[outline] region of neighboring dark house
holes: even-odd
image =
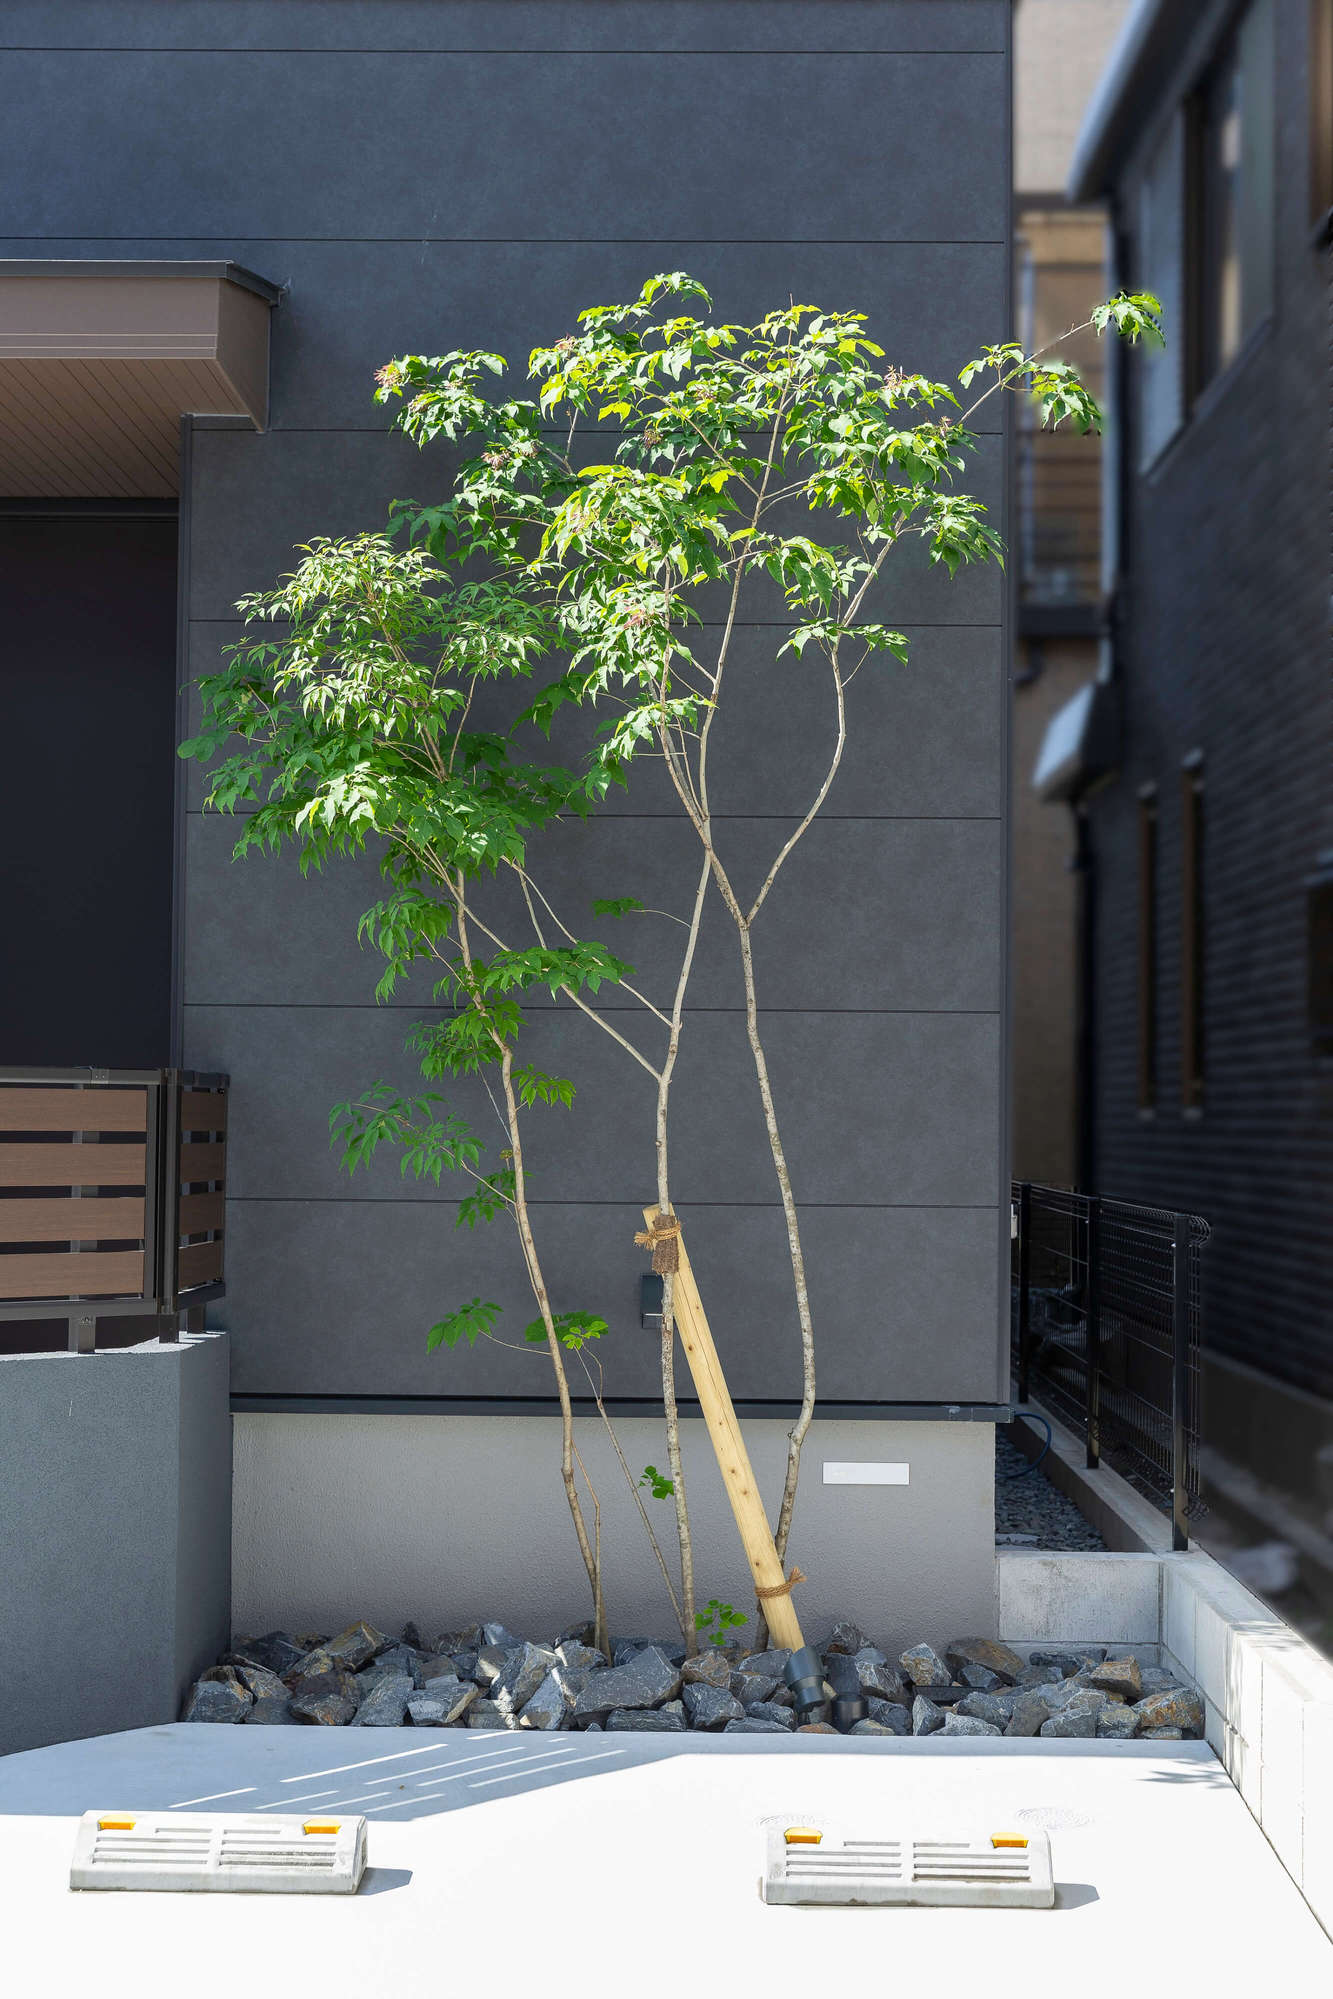
[[[0,1038],[4,1063],[185,1065],[231,1074],[227,1296],[237,1428],[237,1616],[402,1605],[443,1560],[433,1522],[447,1516],[455,1598],[511,1582],[546,1614],[578,1591],[573,1544],[559,1514],[543,1375],[501,1348],[427,1356],[423,1335],[442,1307],[480,1293],[527,1319],[519,1262],[503,1235],[455,1233],[450,1190],[403,1184],[392,1161],[349,1184],[328,1150],[328,1107],[382,1074],[405,1074],[402,1040],[422,997],[378,1009],[354,919],[378,891],[370,865],[304,882],[287,860],[232,865],[233,827],[201,812],[202,779],[172,767],[176,685],[213,668],[237,629],[235,599],[276,580],[308,537],[380,526],[394,497],[431,495],[441,479],[372,402],[373,370],[395,353],[484,346],[522,359],[587,304],[631,295],[651,272],[686,267],[713,288],[719,315],[748,319],[791,296],[865,310],[895,364],[949,374],[1009,323],[1009,6],[1002,0],[694,0],[642,5],[616,0],[226,0],[6,6],[0,388],[9,414],[3,561],[13,784],[6,785],[7,931],[28,975],[10,987]],[[853,1502],[821,1492],[817,1425],[799,1531],[831,1550],[811,1608],[838,1589],[851,1553],[915,1534],[918,1599],[899,1594],[891,1620],[960,1628],[992,1619],[991,1421],[1007,1402],[1008,1165],[1005,1096],[1005,591],[1000,573],[969,568],[954,585],[913,557],[898,565],[888,599],[914,646],[911,670],[871,685],[829,818],[781,889],[768,938],[771,1060],[785,1101],[823,1343],[821,1415],[862,1420],[841,1456],[912,1461],[908,1495]],[[720,921],[706,936],[678,1092],[677,1182],[694,1258],[767,1488],[800,1373],[783,1235],[746,1052],[734,949]],[[608,1390],[629,1411],[653,1408],[657,1343],[639,1329],[637,1228],[650,1153],[619,1072],[580,1040],[566,1164],[548,1158],[543,1187],[555,1282],[608,1312]],[[737,768],[732,847],[767,837],[750,812],[804,810],[818,720],[794,672],[755,706],[751,774]],[[579,902],[690,849],[630,796],[568,841],[564,879]],[[1004,441],[996,414],[976,477],[1002,525]],[[575,1024],[553,1006],[543,1030],[564,1052]],[[771,648],[762,623],[744,641],[757,669]]]
[[[1067,814],[1047,811],[1029,782],[1050,719],[1096,671],[1104,642],[1101,514],[1102,452],[1098,437],[1038,427],[1034,405],[1020,405],[1013,475],[1014,696],[1011,741],[1012,1170],[1015,1178],[1064,1188],[1076,1185],[1086,1164],[1078,1155],[1076,993],[1083,877]],[[1071,206],[1064,193],[1073,147],[1091,94],[1125,14],[1129,0],[1017,0],[1014,12],[1014,123],[1015,335],[1031,352],[1082,322],[1109,289],[1106,217],[1100,205]],[[1087,332],[1061,349],[1104,403],[1106,342]]]
[[[1101,1192],[1203,1213],[1214,1231],[1204,1260],[1207,1358],[1204,1417],[1212,1505],[1248,1509],[1250,1536],[1281,1538],[1313,1565],[1333,1555],[1333,791],[1329,637],[1329,216],[1333,193],[1333,12],[1327,0],[1269,0],[1192,6],[1139,4],[1089,114],[1072,171],[1071,199],[1110,201],[1120,282],[1160,294],[1170,341],[1164,353],[1129,356],[1119,371],[1113,669],[1101,702],[1118,697],[1121,749],[1083,769],[1095,897],[1089,1184]]]

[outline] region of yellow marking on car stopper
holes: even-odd
[[[98,1818],[98,1831],[113,1830],[132,1830],[136,1822],[130,1819],[118,1818]]]
[[[819,1829],[808,1826],[794,1826],[786,1829],[784,1837],[786,1845],[817,1845],[821,1843],[823,1835]]]
[[[1013,1848],[1026,1849],[1030,1843],[1027,1837],[1012,1835],[992,1835],[991,1840],[992,1848]]]
[[[336,1834],[339,1830],[339,1822],[317,1821],[303,1822],[302,1831],[306,1834]]]

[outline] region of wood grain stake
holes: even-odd
[[[785,1576],[692,1270],[682,1235],[678,1240],[679,1264],[675,1273],[673,1290],[675,1327],[687,1359],[723,1481],[757,1590],[772,1590],[784,1584]],[[775,1644],[798,1652],[805,1643],[790,1594],[764,1597],[763,1608]],[[658,1212],[656,1205],[642,1209],[650,1227]]]

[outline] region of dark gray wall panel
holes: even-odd
[[[6,68],[11,110],[0,139],[0,185],[26,189],[21,234],[117,237],[131,214],[140,236],[361,236],[378,240],[615,238],[716,240],[1005,241],[1009,198],[1005,130],[997,99],[1008,83],[1001,54],[607,54],[303,55],[297,64],[280,54],[68,52],[55,61],[43,52],[11,52]],[[68,145],[71,98],[84,125],[78,148]],[[402,142],[406,131],[427,140],[423,148]]]
[[[392,352],[488,344],[523,357],[585,303],[622,294],[662,267],[697,270],[725,316],[749,318],[787,294],[867,311],[894,364],[944,374],[1006,328],[1008,7],[999,0],[642,0],[378,0],[82,4],[4,9],[0,41],[41,44],[9,58],[11,113],[0,147],[17,198],[0,222],[14,256],[230,256],[291,287],[274,319],[272,432],[196,429],[187,504],[191,670],[236,633],[235,598],[272,585],[308,538],[381,526],[393,498],[438,496],[454,460],[384,435],[369,377]],[[911,664],[867,667],[851,689],[852,741],[824,823],[797,856],[756,933],[771,1048],[823,1326],[821,1393],[844,1400],[992,1399],[998,1391],[1003,582],[995,571],[969,570],[952,586],[917,542],[897,554],[868,612],[909,630]],[[526,1319],[512,1246],[453,1233],[447,1189],[403,1187],[391,1162],[350,1186],[326,1150],[328,1103],[384,1073],[411,1077],[400,1042],[421,1001],[378,1010],[351,921],[375,888],[366,868],[303,884],[284,861],[229,866],[230,826],[193,819],[186,852],[186,1061],[231,1070],[236,1102],[229,1298],[240,1387],[292,1393],[424,1393],[530,1393],[545,1364],[495,1352],[427,1361],[423,1325],[457,1296],[501,1295]],[[733,939],[714,911],[705,934],[679,1082],[675,1161],[696,1260],[742,1397],[795,1393],[798,1367],[789,1275],[740,1016]],[[535,1009],[531,1055],[579,1081],[575,1110],[532,1121],[532,1160],[562,1285],[615,1290],[628,1372],[616,1392],[653,1394],[656,1350],[635,1326],[634,1198],[651,1178],[649,1080],[565,1005]],[[816,670],[773,659],[785,608],[767,584],[748,607],[713,765],[720,841],[751,882],[783,824],[752,815],[806,809],[828,740],[829,702]],[[563,897],[634,891],[674,909],[689,892],[694,858],[661,775],[646,767],[597,826],[557,836],[549,867]],[[669,932],[637,918],[610,934],[660,991]],[[1003,439],[991,434],[965,480],[1001,525]],[[556,750],[577,754],[582,717]]]
[[[347,50],[637,49],[694,51],[764,49],[952,52],[1003,51],[1008,0],[817,0],[622,0],[337,0],[170,0],[59,0],[8,0],[0,46],[72,48]]]
[[[994,1014],[801,1013],[772,1014],[764,1023],[764,1038],[798,1200],[819,1204],[972,1205],[997,1199],[999,1021]],[[387,1009],[192,1007],[186,1010],[186,1064],[229,1072],[233,1081],[228,1190],[236,1198],[337,1197],[349,1187],[328,1147],[328,1110],[379,1079],[412,1082],[416,1067],[401,1051],[407,1020]],[[524,1042],[526,1060],[579,1085],[574,1107],[532,1113],[524,1136],[534,1198],[606,1200],[653,1184],[651,1080],[628,1055],[589,1040],[599,1032],[569,1008],[534,1014]],[[764,1201],[774,1183],[741,1015],[702,1012],[689,1021],[674,1086],[673,1179],[681,1201]],[[456,1187],[401,1181],[398,1163],[386,1154],[351,1183],[367,1201],[456,1199]],[[446,1101],[484,1134],[499,1131],[479,1082],[459,1078],[441,1086]]]
[[[373,401],[373,373],[392,355],[480,348],[503,353],[511,363],[510,385],[522,391],[530,349],[569,330],[585,305],[631,297],[653,273],[684,268],[710,288],[716,317],[751,323],[792,295],[827,308],[866,312],[869,333],[903,371],[928,374],[956,387],[957,370],[1005,327],[1007,270],[1001,243],[683,242],[395,243],[226,238],[116,240],[115,257],[156,261],[228,258],[285,288],[272,322],[270,427],[386,430],[394,411]],[[62,239],[49,252],[63,259],[103,259],[106,240]],[[982,432],[1001,428],[1003,405],[993,397],[976,415]],[[0,256],[31,257],[30,239],[0,239]]]
[[[516,393],[523,392],[530,350],[573,329],[577,313],[591,303],[630,298],[654,272],[685,269],[708,287],[717,317],[751,324],[793,295],[826,308],[866,312],[868,333],[903,371],[929,374],[956,385],[957,370],[987,341],[1004,337],[1006,279],[1002,243],[768,243],[743,245],[674,241],[658,243],[426,244],[406,259],[401,245],[294,242],[232,246],[229,254],[290,288],[273,323],[272,426],[384,428],[392,411],[371,401],[373,372],[393,355],[484,348],[507,356]],[[1000,405],[994,397],[977,419],[986,430],[998,427]]]
[[[229,618],[242,595],[271,588],[300,561],[300,546],[319,535],[342,536],[387,526],[390,505],[397,498],[428,498],[439,492],[448,476],[442,453],[439,469],[430,469],[414,445],[401,436],[333,431],[260,436],[230,429],[197,429],[194,434],[191,508],[190,617]]]
[[[1008,692],[1001,673],[1001,634],[994,626],[907,626],[910,653],[906,668],[884,654],[869,660],[848,692],[849,741],[826,810],[831,817],[999,817],[1003,810],[1001,752],[1003,711]],[[786,636],[780,627],[741,627],[733,637],[728,695],[713,732],[712,764],[717,815],[806,811],[822,780],[833,738],[833,704],[827,678],[813,658],[775,657]],[[602,809],[607,815],[677,815],[680,805],[661,766],[646,760],[635,769],[629,789],[614,788]],[[193,677],[220,669],[224,648],[241,637],[238,621],[198,621],[191,630],[190,672]],[[593,724],[565,714],[547,741],[534,730],[531,750],[576,765],[587,749]],[[205,771],[192,761],[187,776],[190,809],[202,809]],[[695,635],[701,658],[716,639],[708,628]],[[197,693],[191,700],[191,728],[200,726]],[[495,726],[502,726],[506,708],[497,703]]]
[[[339,431],[290,431],[260,435],[235,428],[195,430],[190,614],[193,619],[228,619],[242,595],[271,587],[300,560],[299,546],[320,534],[338,536],[383,528],[395,499],[428,501],[442,497],[460,453],[439,443],[422,452],[399,434]],[[912,535],[893,549],[865,602],[865,617],[902,625],[999,624],[1003,599],[1003,576],[994,564],[968,564],[953,579],[930,559],[924,539]],[[1001,439],[983,436],[957,488],[979,498],[997,529],[1003,526]],[[742,608],[747,620],[790,625],[781,591],[764,575],[747,587]],[[823,522],[795,503],[773,515],[774,531],[826,534],[836,542],[853,540],[844,524]],[[725,618],[724,592],[711,585],[698,594],[700,616]]]
[[[238,1392],[349,1395],[541,1396],[551,1392],[544,1348],[521,1354],[488,1344],[426,1354],[425,1331],[439,1316],[478,1295],[503,1305],[497,1335],[522,1344],[522,1329],[535,1315],[512,1236],[501,1224],[472,1234],[456,1230],[451,1208],[434,1204],[242,1200],[232,1203],[228,1317],[234,1329],[234,1387]],[[802,1217],[813,1305],[820,1341],[819,1391],[828,1400],[989,1401],[997,1395],[994,1349],[994,1218],[992,1209],[815,1209]],[[774,1206],[683,1211],[694,1269],[737,1398],[798,1401],[799,1343],[781,1213]],[[611,1333],[597,1347],[609,1395],[651,1398],[660,1392],[657,1339],[638,1326],[638,1283],[643,1261],[631,1238],[643,1221],[636,1206],[543,1206],[534,1221],[557,1309],[593,1309],[607,1318]]]
[[[838,819],[815,823],[789,858],[754,929],[756,973],[764,1007],[996,1011],[999,1004],[999,911],[1002,828],[998,821]],[[384,960],[357,941],[358,917],[387,892],[375,859],[367,854],[303,879],[292,855],[232,857],[236,827],[221,815],[191,816],[187,833],[192,902],[186,935],[186,986],[193,1004],[365,1005],[372,997]],[[655,909],[687,913],[700,847],[683,818],[650,823],[623,817],[561,825],[533,862],[534,880],[576,934],[597,936],[634,968],[633,985],[666,1011],[674,994],[687,932]],[[712,890],[688,991],[697,1008],[742,1006],[743,992],[735,927]],[[719,849],[737,890],[749,900],[796,821],[737,820],[717,829]],[[506,945],[523,949],[536,941],[516,885],[479,886],[475,907]],[[434,976],[425,965],[401,983],[391,1004],[419,1011],[429,1005]],[[590,914],[593,899],[633,893],[646,909],[618,920]],[[633,999],[608,987],[602,1003],[634,1011]]]

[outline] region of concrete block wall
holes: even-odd
[[[0,1358],[0,1754],[75,1738],[176,1721],[189,1682],[218,1656],[229,1634],[231,1467],[227,1337],[214,1333],[91,1355],[35,1354]]]

